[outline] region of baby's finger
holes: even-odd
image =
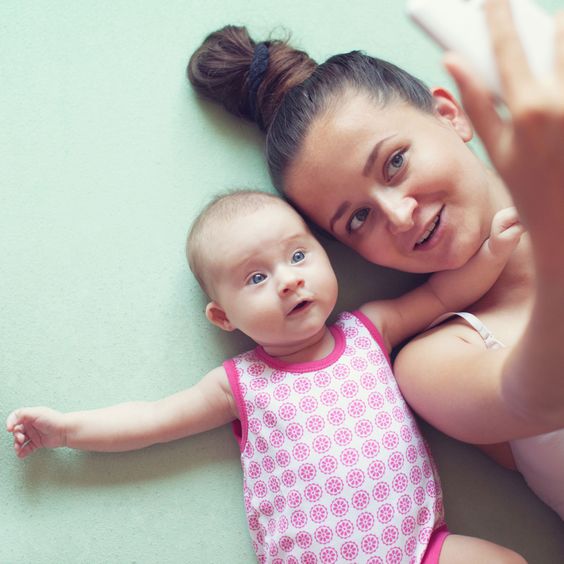
[[[15,437],[14,438],[13,447],[17,455],[19,456],[22,449],[25,445],[25,441],[24,443],[19,443],[21,442],[17,441]]]
[[[23,424],[19,424],[19,423],[14,426],[13,427],[11,431],[12,433],[15,432],[24,432],[25,430],[25,428]]]
[[[35,445],[34,445],[30,442],[31,443],[26,443],[22,445],[15,446],[16,454],[18,458],[22,458],[22,459],[26,457],[30,454],[34,452],[36,449]]]
[[[19,424],[24,425],[29,421],[35,419],[36,415],[37,408],[29,408],[25,407],[14,410],[8,417],[6,422],[8,430],[11,432],[14,427]]]
[[[21,444],[25,443],[28,439],[28,436],[24,433],[19,431],[15,431],[13,434],[14,438],[17,442]]]
[[[8,416],[6,420],[6,428],[8,432],[12,432],[14,428],[15,425],[19,422],[19,418],[18,414],[19,410],[16,410],[11,412]]]
[[[523,233],[526,231],[524,227],[521,223],[518,222],[501,231],[498,235],[497,238],[501,240],[505,240],[509,241],[514,240],[519,240]]]
[[[497,212],[492,220],[491,235],[494,236],[498,235],[520,221],[518,213],[516,208],[512,206],[503,209]]]
[[[27,428],[26,429],[26,433],[27,441],[31,444],[35,445],[37,448],[42,445],[42,437],[40,433],[32,426],[31,426]]]

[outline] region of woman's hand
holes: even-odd
[[[463,104],[495,167],[511,192],[523,223],[530,233],[537,265],[553,269],[557,261],[564,271],[564,261],[558,259],[564,232],[564,12],[555,17],[555,57],[553,74],[542,81],[536,78],[529,67],[513,23],[509,0],[486,0],[485,8],[505,102],[509,115],[505,118],[498,112],[492,95],[458,55],[450,53],[445,57],[445,65],[459,87]]]
[[[554,65],[552,75],[540,81],[531,71],[513,23],[509,0],[486,0],[485,9],[507,112],[499,113],[491,94],[460,57],[448,54],[445,65],[458,84],[463,104],[495,167],[511,192],[522,222],[529,233],[535,269],[535,287],[533,307],[525,330],[519,341],[500,362],[501,380],[499,390],[505,408],[514,414],[513,428],[507,436],[519,436],[524,428],[528,434],[548,431],[564,427],[564,323],[564,297],[562,291],[564,283],[564,261],[562,247],[564,236],[564,12],[555,16]]]

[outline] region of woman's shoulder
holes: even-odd
[[[398,354],[405,356],[412,350],[420,350],[421,347],[429,347],[427,356],[433,354],[433,350],[438,356],[445,352],[445,347],[451,346],[455,343],[478,347],[483,346],[483,340],[476,328],[457,312],[453,312],[430,329],[416,336],[404,345]],[[468,312],[459,312],[462,313],[470,313]]]

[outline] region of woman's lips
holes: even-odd
[[[430,248],[437,239],[437,235],[439,234],[441,225],[441,218],[444,207],[444,205],[439,212],[428,226],[417,242],[415,243],[414,250],[424,250]]]

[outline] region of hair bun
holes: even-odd
[[[266,69],[258,83],[252,84],[251,66],[255,52],[256,44],[250,36],[246,28],[228,25],[206,37],[201,46],[193,53],[188,64],[187,71],[189,80],[199,94],[221,104],[232,114],[256,122],[262,130],[267,130],[284,95],[288,90],[307,79],[316,67],[316,62],[305,53],[292,48],[286,41],[278,40],[267,41],[263,43],[268,49],[268,61]]]

